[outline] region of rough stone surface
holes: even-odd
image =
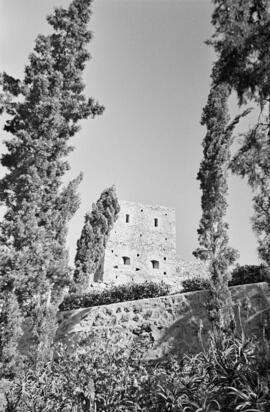
[[[176,239],[175,216],[175,210],[171,208],[160,206],[152,206],[125,201],[120,201],[121,208],[118,219],[110,235],[107,246],[105,256],[104,271],[103,282],[122,283],[133,281],[138,282],[142,282],[146,280],[163,280],[171,277],[175,277],[176,271]]]
[[[128,350],[134,343],[144,345],[146,358],[158,358],[169,352],[195,353],[201,350],[203,345],[207,345],[209,338],[210,324],[207,318],[206,306],[209,296],[207,290],[182,294],[178,294],[162,297],[114,304],[59,313],[60,326],[58,332],[58,338],[65,340],[73,335],[79,341],[90,334],[101,345],[105,345],[107,341],[113,341],[118,345],[124,346]],[[237,320],[240,312],[243,326],[249,334],[253,333],[258,334],[262,333],[264,326],[269,323],[270,292],[266,283],[248,285],[232,287],[231,289]]]
[[[186,261],[178,257],[177,258],[176,265],[176,269],[177,279],[183,280],[187,279],[191,279],[195,277],[209,278],[209,272],[208,265],[198,259],[196,261],[195,259],[188,261]]]

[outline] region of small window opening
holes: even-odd
[[[165,213],[165,216],[167,216],[167,213]]]
[[[157,227],[158,227],[158,220],[156,217],[154,220],[154,226]]]
[[[115,251],[111,250],[111,254],[112,253]]]
[[[118,269],[118,265],[115,265],[114,268],[117,269]]]
[[[143,212],[143,209],[141,209],[141,212]]]
[[[126,223],[129,223],[130,219],[130,215],[128,214],[126,214]]]
[[[163,271],[164,275],[168,274],[165,272],[164,272]]]
[[[152,265],[152,268],[155,269],[159,269],[159,262],[155,260],[153,260],[151,261]]]
[[[140,237],[142,237],[142,234],[140,234]]]
[[[167,242],[167,237],[165,239]]]
[[[130,258],[125,256],[124,255],[123,260],[124,265],[130,265]]]
[[[139,255],[141,254],[137,253],[137,257],[141,256]]]
[[[140,268],[136,268],[136,271],[140,271]]]
[[[165,260],[163,261],[166,261],[166,257],[162,258]]]

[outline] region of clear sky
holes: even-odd
[[[89,28],[95,33],[89,47],[93,59],[88,62],[85,74],[86,92],[107,107],[102,117],[82,121],[80,133],[73,139],[75,150],[70,157],[71,171],[67,178],[73,178],[82,170],[85,177],[80,187],[81,207],[70,223],[68,241],[71,263],[76,249],[76,241],[80,235],[85,213],[98,198],[102,190],[112,184],[116,185],[119,198],[149,204],[157,204],[175,207],[177,217],[177,249],[180,257],[187,260],[192,259],[192,252],[197,246],[197,229],[201,213],[199,183],[196,176],[202,156],[201,143],[206,130],[200,125],[201,111],[206,102],[210,84],[211,65],[215,57],[213,51],[203,43],[210,37],[212,28],[210,23],[212,8],[210,0],[95,0],[92,7],[93,13]],[[69,4],[70,0],[0,0],[0,69],[16,77],[21,77],[29,54],[33,49],[34,41],[38,33],[48,33],[48,27],[45,17],[56,6]],[[250,218],[252,214],[251,195],[245,183],[234,176],[230,181],[228,220],[230,224],[231,245],[240,250],[240,264],[257,263],[256,240],[251,229]],[[232,103],[231,108],[233,115],[237,105]],[[244,124],[248,125],[248,118]]]

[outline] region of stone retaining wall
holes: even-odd
[[[133,344],[137,342],[145,347],[145,357],[150,358],[158,358],[169,352],[195,353],[201,350],[201,344],[207,344],[209,336],[210,324],[207,318],[206,305],[209,299],[209,291],[199,291],[183,294],[178,294],[162,297],[113,304],[64,312],[59,312],[59,321],[58,338],[66,340],[70,336],[75,336],[77,341],[91,334],[92,338],[100,342],[111,341],[128,349]],[[267,283],[250,284],[231,288],[232,295],[236,314],[241,313],[242,323],[248,334],[254,333],[258,334],[262,333],[264,325],[269,324],[270,291]]]

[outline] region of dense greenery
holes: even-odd
[[[231,279],[229,283],[230,286],[240,285],[253,283],[264,282],[268,282],[269,284],[270,278],[270,274],[269,269],[270,268],[263,265],[258,266],[256,265],[246,265],[242,266],[238,266],[232,271],[232,275]]]
[[[16,378],[7,394],[9,410],[14,412],[66,411],[88,411],[93,402],[93,394],[95,389],[95,404],[98,412],[132,412],[136,411],[145,412],[226,412],[245,411],[266,412],[270,409],[269,376],[269,359],[267,355],[269,345],[267,341],[257,346],[256,341],[248,340],[242,335],[241,339],[229,339],[225,337],[217,342],[213,337],[209,348],[194,356],[185,356],[181,358],[171,356],[156,363],[144,360],[141,351],[134,346],[126,350],[109,347],[93,341],[91,337],[84,343],[84,352],[75,346],[66,347],[60,345],[57,350],[58,358],[40,366],[38,370],[29,369],[25,374]]]
[[[261,266],[253,265],[245,265],[243,266],[238,266],[231,272],[231,277],[228,283],[229,286],[233,286],[249,284],[263,282],[270,282],[270,275],[269,268],[262,265]],[[194,278],[184,280],[182,283],[183,289],[183,293],[188,292],[200,290],[210,289],[211,287],[210,280],[205,278],[197,277],[192,277]]]
[[[16,343],[19,338],[19,327],[23,317],[20,306],[23,301],[27,300],[31,301],[32,307],[31,311],[33,339],[33,352],[37,351],[37,356],[44,356],[50,348],[56,326],[55,317],[63,287],[70,281],[70,271],[68,265],[68,255],[65,243],[68,222],[78,208],[79,200],[76,190],[81,179],[81,175],[64,187],[62,179],[69,166],[66,156],[73,150],[69,140],[77,133],[79,120],[102,113],[103,108],[91,98],[87,99],[83,93],[84,87],[82,75],[89,54],[86,47],[91,38],[87,25],[91,14],[91,0],[73,0],[68,8],[57,8],[47,19],[53,30],[52,35],[39,35],[36,40],[34,49],[25,68],[25,77],[21,80],[3,73],[1,77],[2,92],[0,96],[1,110],[9,115],[4,127],[9,136],[5,142],[6,151],[1,158],[1,164],[7,169],[7,173],[0,181],[0,200],[5,209],[5,214],[0,224],[0,298],[10,310],[1,319],[0,351],[1,373],[4,368],[14,364],[11,354],[15,351]]]
[[[161,296],[165,296],[169,294],[170,287],[166,284],[162,282],[158,283],[152,282],[146,282],[142,283],[137,283],[124,284],[117,286],[112,286],[100,291],[95,291],[84,294],[70,294],[64,299],[59,308],[62,311],[96,306],[141,299]]]
[[[116,194],[115,185],[102,192],[100,197],[97,202],[93,204],[91,213],[86,214],[85,221],[81,234],[81,236],[77,243],[77,252],[75,258],[74,286],[76,291],[84,291],[89,285],[89,279],[91,274],[95,275],[93,281],[103,280],[103,273],[105,250],[108,238],[114,224],[118,217],[120,206]]]
[[[203,290],[209,290],[210,288],[210,283],[209,279],[205,279],[200,277],[192,277],[194,278],[187,279],[182,282],[183,291],[182,289],[182,291],[183,293],[196,291]]]

